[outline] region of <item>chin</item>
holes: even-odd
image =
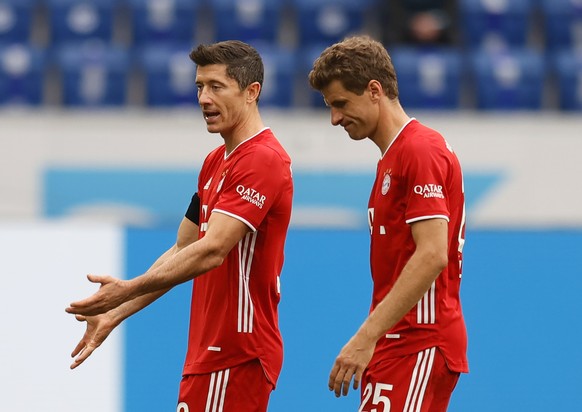
[[[219,133],[221,128],[216,125],[211,124],[207,124],[207,131],[210,133]]]

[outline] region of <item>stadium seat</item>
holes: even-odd
[[[300,49],[300,55],[299,59],[300,63],[297,72],[298,81],[297,86],[298,92],[306,94],[306,99],[305,104],[310,107],[319,108],[326,107],[322,94],[318,91],[312,89],[309,84],[308,77],[309,73],[312,69],[315,61],[320,55],[323,50],[329,45],[326,44],[314,44],[310,46]]]
[[[62,80],[62,101],[65,106],[96,107],[105,106],[117,106],[126,104],[127,87],[130,65],[130,59],[126,50],[120,47],[112,46],[100,41],[87,41],[80,44],[72,43],[60,46],[55,51],[55,63],[58,65]]]
[[[188,58],[192,47],[189,43],[180,44],[174,43],[146,46],[137,51],[135,60],[144,80],[145,94],[145,103],[149,106],[166,106],[193,105],[197,104],[197,91],[195,81],[196,65]]]
[[[52,36],[52,44],[57,45],[67,42],[84,40],[97,38],[106,41],[111,41],[113,38],[114,19],[117,11],[118,0],[46,0],[49,14],[50,25]]]
[[[465,44],[470,47],[480,47],[497,48],[501,46],[522,47],[526,45],[530,20],[534,4],[532,0],[459,0],[459,13],[461,34]]]
[[[553,68],[557,84],[559,107],[563,110],[574,110],[578,111],[582,110],[582,53],[569,49],[563,49],[556,53],[553,59]]]
[[[233,39],[249,42],[259,41],[272,44],[276,44],[278,40],[279,31],[282,21],[283,2],[279,0],[214,0],[210,2],[213,18],[213,23],[215,31],[215,39],[219,41]]]
[[[199,1],[195,0],[129,0],[129,5],[132,23],[133,41],[134,45],[139,45],[150,44],[156,42],[191,42],[195,33],[195,25],[199,7]]]
[[[295,53],[285,48],[263,44],[261,45],[255,44],[255,46],[263,58],[264,68],[264,78],[263,87],[260,97],[260,103],[261,107],[270,106],[274,107],[287,108],[292,106],[294,102],[294,83],[296,71],[297,70]]]
[[[43,101],[43,95],[46,60],[44,52],[38,49],[21,44],[11,44],[9,45],[0,46],[0,104],[4,105],[8,104],[13,105],[40,105]]]
[[[563,47],[576,48],[582,48],[582,2],[577,0],[540,0],[542,12],[544,19],[545,29],[546,45],[547,49],[555,51]]]
[[[297,17],[298,42],[300,47],[304,47],[316,44],[329,44],[341,40],[347,35],[362,31],[365,23],[365,15],[373,1],[367,0],[292,0]]]
[[[400,99],[404,107],[427,109],[458,109],[460,104],[460,97],[463,69],[461,54],[457,49],[441,47],[422,48],[418,47],[397,47],[389,51],[397,74]]]
[[[471,72],[478,108],[488,110],[533,110],[541,108],[546,68],[542,54],[531,48],[520,48],[507,51],[493,51],[481,50],[475,51],[471,57]]]
[[[0,42],[12,43],[13,42],[25,42],[29,41],[32,28],[32,24],[34,9],[36,5],[36,0],[0,0]]]

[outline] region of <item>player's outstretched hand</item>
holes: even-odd
[[[108,314],[88,317],[81,315],[75,315],[76,319],[82,322],[86,322],[86,332],[73,351],[71,355],[74,359],[74,362],[69,366],[72,370],[84,362],[93,352],[97,348],[98,348],[109,335],[116,326]]]
[[[88,298],[72,303],[65,309],[68,313],[87,316],[92,316],[104,313],[122,304],[131,299],[129,289],[128,282],[109,276],[87,275],[89,281],[93,283],[100,283],[101,285],[98,291]]]
[[[330,373],[328,385],[330,391],[334,391],[337,398],[348,394],[350,383],[353,377],[353,389],[356,390],[359,388],[363,373],[371,359],[375,348],[375,342],[369,342],[356,334],[350,340],[342,349],[337,357]]]

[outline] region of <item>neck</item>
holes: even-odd
[[[256,110],[235,126],[231,131],[221,134],[225,141],[226,153],[228,156],[238,145],[256,134],[265,127],[259,114],[258,110]]]
[[[378,146],[382,154],[383,155],[393,141],[397,136],[397,134],[410,119],[411,118],[407,115],[397,99],[393,100],[385,99],[381,105],[379,122],[377,131],[371,140]]]

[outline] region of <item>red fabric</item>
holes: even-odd
[[[269,398],[274,386],[269,382],[259,361],[255,360],[228,369],[201,375],[185,375],[181,382],[177,412],[205,412],[209,411],[224,412],[266,412]]]
[[[441,352],[435,348],[428,348],[419,353],[396,358],[388,359],[365,373],[362,380],[362,398],[363,406],[358,410],[367,411],[386,412],[390,411],[413,412],[446,412],[451,395],[459,379],[459,372],[453,372],[447,367],[445,359]]]
[[[283,352],[282,341],[278,326],[279,278],[284,261],[283,251],[291,210],[293,187],[289,157],[268,128],[242,143],[226,157],[224,145],[214,151],[206,159],[200,173],[198,191],[201,200],[200,221],[200,237],[205,236],[206,224],[212,213],[223,213],[242,221],[252,229],[230,252],[221,266],[195,279],[193,289],[188,350],[184,370],[184,375],[207,373],[228,368],[253,359],[260,359],[270,382],[275,385],[281,368]]]
[[[384,359],[416,353],[430,347],[438,347],[443,353],[451,370],[458,372],[468,372],[468,364],[466,356],[467,336],[459,296],[461,276],[462,248],[465,222],[463,186],[461,168],[457,157],[441,135],[412,119],[399,134],[378,163],[377,176],[369,201],[369,216],[371,235],[371,270],[374,285],[371,310],[386,296],[415,250],[410,224],[423,219],[442,218],[448,220],[448,234],[449,264],[436,280],[433,286],[416,306],[382,338],[378,341],[372,363],[377,363]]]

